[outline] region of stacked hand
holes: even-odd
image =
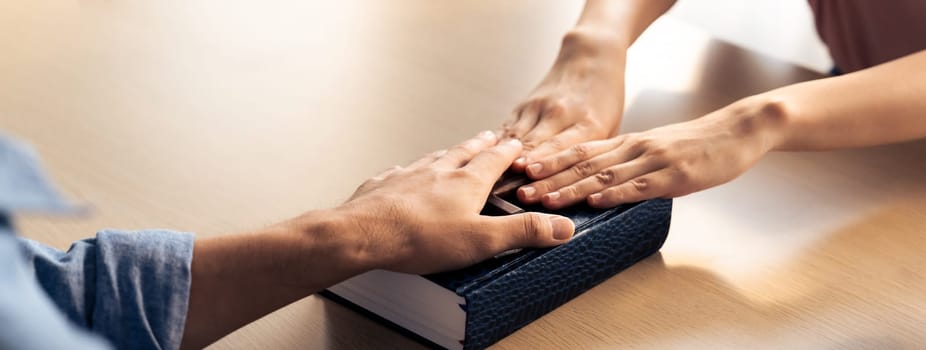
[[[483,132],[478,136],[445,151],[433,153],[405,167],[392,168],[364,183],[339,210],[346,213],[363,237],[366,256],[370,258],[372,267],[416,274],[429,273],[464,267],[491,257],[508,249],[527,247],[545,247],[564,243],[571,238],[574,228],[569,218],[537,213],[528,213],[499,217],[480,216],[480,212],[494,183],[522,151],[522,144],[516,140],[508,140],[500,143],[493,132]]]
[[[567,35],[559,57],[549,73],[527,99],[516,108],[511,119],[504,124],[501,132],[503,137],[520,139],[524,144],[526,152],[514,162],[513,169],[522,171],[527,164],[568,148],[582,142],[606,138],[617,129],[623,109],[624,87],[624,50],[618,45],[610,42],[605,38],[582,34]]]

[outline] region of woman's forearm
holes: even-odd
[[[625,48],[630,46],[652,22],[667,11],[674,4],[676,0],[588,0],[575,28],[571,33],[594,33],[611,36]]]
[[[922,51],[875,67],[842,76],[796,84],[758,95],[756,100],[768,105],[773,118],[781,118],[780,122],[771,122],[766,124],[778,129],[772,150],[821,150],[860,147],[907,141],[926,137],[926,51]]]
[[[650,24],[667,11],[674,4],[675,0],[588,0],[576,25],[564,36],[559,56],[557,60],[557,64],[565,64],[577,57],[581,60],[589,58],[611,60],[623,64],[625,54],[630,45],[635,41]]]

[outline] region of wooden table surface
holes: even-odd
[[[132,229],[158,227],[192,231],[206,237],[258,227],[310,210],[339,204],[366,177],[499,124],[542,76],[555,55],[561,35],[576,19],[582,3],[547,0],[440,2],[417,0],[383,1],[111,1],[3,0],[0,4],[0,129],[34,143],[63,193],[93,209],[89,217],[20,216],[21,233],[61,248],[104,227]],[[497,343],[497,349],[596,348],[922,348],[926,342],[926,196],[922,180],[926,174],[926,143],[916,143],[841,152],[771,154],[745,175],[722,187],[677,199],[670,235],[663,250]],[[668,18],[658,21],[632,49],[628,66],[627,111],[623,131],[635,131],[696,117],[741,97],[797,81],[819,78],[818,74],[714,40],[698,30]],[[212,348],[337,349],[421,348],[417,343],[328,301],[311,296],[246,327],[215,344]]]

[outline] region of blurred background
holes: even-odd
[[[826,49],[819,39],[813,24],[812,14],[806,0],[756,0],[750,1],[728,0],[679,0],[670,13],[671,16],[698,27],[716,37],[759,52],[780,59],[820,72],[828,72],[833,64]]]

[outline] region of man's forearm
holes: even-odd
[[[366,270],[359,239],[352,238],[356,230],[346,227],[345,221],[332,211],[314,211],[284,223],[253,232],[196,240],[192,264],[192,278],[189,307],[182,348],[202,348],[234,330],[286,305]]]
[[[775,90],[744,100],[764,104],[767,119],[778,119],[762,123],[774,129],[771,149],[782,150],[821,150],[860,147],[906,141],[926,137],[926,50],[903,58],[847,75],[796,84]]]

